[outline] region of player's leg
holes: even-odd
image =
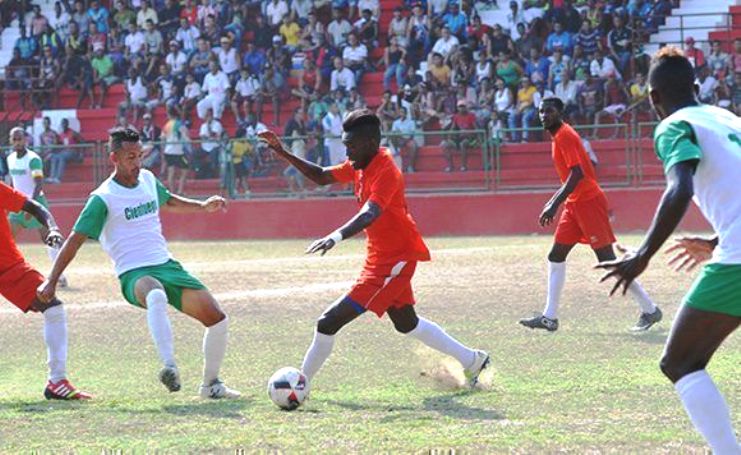
[[[473,349],[463,344],[451,336],[435,322],[419,317],[416,313],[413,305],[409,304],[399,307],[388,308],[387,313],[397,331],[420,341],[431,348],[455,358],[463,366],[470,386],[474,386],[478,382],[478,378],[481,372],[489,363],[489,355],[483,351]]]
[[[676,390],[694,426],[703,436],[715,454],[741,454],[741,449],[735,435],[728,407],[723,397],[705,368],[715,352],[725,338],[741,324],[741,317],[696,309],[684,304],[675,320],[660,363],[661,370],[674,384]]]
[[[175,360],[172,329],[169,317],[167,313],[168,297],[162,284],[156,279],[150,276],[143,276],[134,281],[134,292],[137,303],[147,311],[147,321],[149,330],[164,367],[160,372],[160,380],[171,392],[180,391],[181,383]]]
[[[331,353],[335,341],[335,337],[341,328],[355,319],[367,310],[346,295],[341,297],[330,306],[319,318],[317,322],[312,342],[304,357],[301,369],[310,381],[320,369]]]
[[[202,346],[204,357],[203,381],[198,391],[203,398],[239,398],[240,393],[225,386],[219,378],[219,374],[227,348],[229,318],[221,309],[218,303],[210,292],[206,289],[187,289],[182,289],[182,312],[201,322],[205,327]]]
[[[558,328],[558,311],[560,304],[561,295],[564,287],[566,275],[566,260],[568,255],[575,245],[576,240],[570,240],[577,237],[570,232],[570,227],[562,227],[564,217],[569,216],[565,213],[559,223],[559,228],[562,232],[557,232],[557,236],[548,255],[548,271],[547,294],[546,303],[542,314],[536,315],[530,318],[524,318],[519,321],[522,325],[534,329],[544,329],[548,331],[556,331]],[[564,239],[570,243],[559,243],[560,238]]]
[[[655,304],[639,282],[635,279],[628,288],[628,291],[639,306],[641,313],[637,322],[631,331],[645,331],[655,324],[661,321],[663,317],[663,313]],[[600,248],[594,249],[595,254],[599,262],[611,261],[616,258],[612,244]]]

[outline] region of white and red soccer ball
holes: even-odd
[[[293,410],[299,407],[305,400],[309,392],[309,386],[307,378],[302,372],[295,368],[291,367],[284,367],[275,372],[270,378],[268,382],[268,393],[272,401],[280,408],[286,410]]]

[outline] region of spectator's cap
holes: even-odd
[[[465,100],[460,100],[456,103],[457,107],[467,107],[467,104]]]
[[[169,46],[171,47],[174,46],[179,47],[179,42],[176,40],[172,40],[169,42]]]
[[[367,8],[362,10],[362,14],[372,15],[373,11]]]
[[[231,39],[229,37],[225,36],[224,36],[220,38],[220,43],[223,44],[229,44],[231,43]]]
[[[695,42],[694,38],[690,36],[685,39],[685,44],[691,45],[689,44],[694,44]]]
[[[152,115],[149,113],[145,113],[142,118],[145,119],[150,119],[150,120],[152,119]]]
[[[406,84],[403,86],[403,90],[406,91],[411,91],[411,86],[408,84]]]
[[[280,35],[274,35],[272,39],[272,41],[274,44],[277,43],[281,43],[282,41],[282,39]]]
[[[518,6],[518,5],[517,1],[513,0],[511,0],[509,3],[510,7],[514,6]]]

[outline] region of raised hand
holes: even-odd
[[[305,254],[312,254],[321,251],[321,256],[325,256],[326,252],[333,248],[336,244],[335,240],[330,237],[332,236],[326,236],[325,238],[319,239],[315,241],[309,246],[305,252]]]
[[[210,197],[205,201],[202,202],[203,208],[209,213],[215,212],[219,210],[226,211],[227,202],[224,198],[220,196],[215,195]]]
[[[714,241],[708,238],[693,236],[674,237],[674,244],[665,251],[666,255],[674,253],[668,261],[668,265],[678,272],[684,270],[688,272],[692,271],[696,266],[710,259],[715,246]]]

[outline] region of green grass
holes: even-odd
[[[106,307],[90,303],[123,302],[110,263],[96,244],[86,245],[68,273],[73,288],[59,293],[70,309],[70,379],[97,395],[90,404],[46,402],[41,395],[46,374],[40,317],[11,312],[9,304],[0,305],[0,453],[59,452],[101,453],[105,450],[189,452],[282,451],[287,453],[418,452],[454,448],[470,453],[587,453],[703,453],[704,445],[691,426],[671,385],[658,371],[658,360],[677,304],[694,277],[669,271],[658,257],[641,281],[664,310],[667,319],[649,333],[634,336],[627,331],[637,317],[637,306],[628,298],[607,299],[608,285],[598,286],[592,253],[584,247],[576,249],[569,261],[559,332],[552,334],[529,331],[516,324],[516,319],[541,310],[545,291],[545,260],[550,237],[511,237],[507,238],[430,238],[434,261],[420,266],[414,281],[419,313],[437,322],[462,341],[490,351],[494,363],[485,388],[471,392],[452,387],[443,373],[462,374],[454,362],[396,333],[389,322],[368,314],[339,334],[334,353],[312,384],[312,399],[295,413],[276,409],[266,395],[266,379],[281,366],[298,366],[312,336],[314,321],[357,274],[362,264],[363,242],[346,241],[324,258],[302,257],[306,241],[258,242],[172,243],[173,253],[218,295],[231,318],[230,344],[222,375],[227,384],[244,392],[244,399],[227,402],[207,402],[194,397],[200,380],[202,327],[186,317],[172,312],[177,356],[184,383],[183,391],[169,395],[157,380],[158,359],[148,334],[144,312],[129,306]],[[709,367],[735,415],[735,428],[741,428],[741,343],[737,334],[728,340]],[[49,262],[39,245],[23,246],[31,261],[46,270]],[[334,283],[330,288],[311,288],[311,284]]]

